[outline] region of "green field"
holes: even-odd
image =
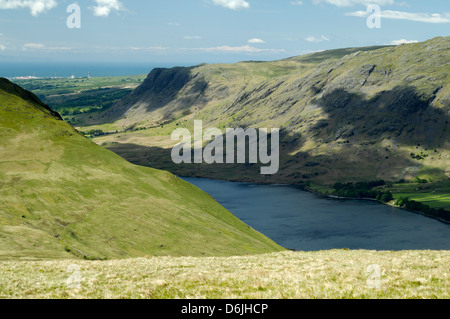
[[[432,208],[443,208],[450,211],[450,180],[423,184],[414,183],[408,184],[395,184],[389,189],[394,193],[394,199],[407,198],[416,201],[420,202]]]

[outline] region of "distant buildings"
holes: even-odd
[[[8,79],[13,80],[27,80],[46,79],[65,79],[63,78],[70,79],[91,79],[91,75],[89,71],[87,77],[78,77],[74,75],[72,75],[69,77],[59,77],[55,75],[54,77],[46,77],[28,76],[9,77],[8,78]]]
[[[38,79],[38,77],[32,76],[27,76],[23,77],[15,77],[12,79],[21,80],[27,80]]]

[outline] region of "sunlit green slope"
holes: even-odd
[[[270,252],[282,250],[279,246],[241,222],[205,193],[193,186],[166,172],[132,165],[113,153],[98,146],[81,135],[38,100],[35,96],[4,79],[0,79],[0,259],[11,258],[60,258],[77,256],[83,258],[107,258],[154,255],[190,256],[215,255],[223,256]]]

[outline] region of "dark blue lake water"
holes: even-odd
[[[450,225],[416,214],[368,201],[332,199],[306,192],[292,186],[258,185],[194,178],[182,178],[208,193],[232,213],[244,222],[286,248],[305,251],[310,251],[349,248],[350,249],[387,250],[450,250]]]

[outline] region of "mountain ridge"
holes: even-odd
[[[141,165],[151,165],[180,174],[250,181],[298,183],[310,180],[324,184],[345,181],[397,180],[425,176],[440,179],[449,177],[450,91],[450,37],[438,37],[425,42],[395,46],[339,50],[334,57],[332,51],[293,58],[272,62],[201,65],[197,67],[153,70],[141,86],[109,110],[103,122],[120,130],[145,130],[97,138],[96,141],[131,161]],[[281,166],[280,173],[275,177],[258,176],[257,170],[247,167],[208,165],[175,166],[170,163],[170,131],[178,127],[192,128],[193,119],[203,120],[205,127],[279,127],[282,133]]]

